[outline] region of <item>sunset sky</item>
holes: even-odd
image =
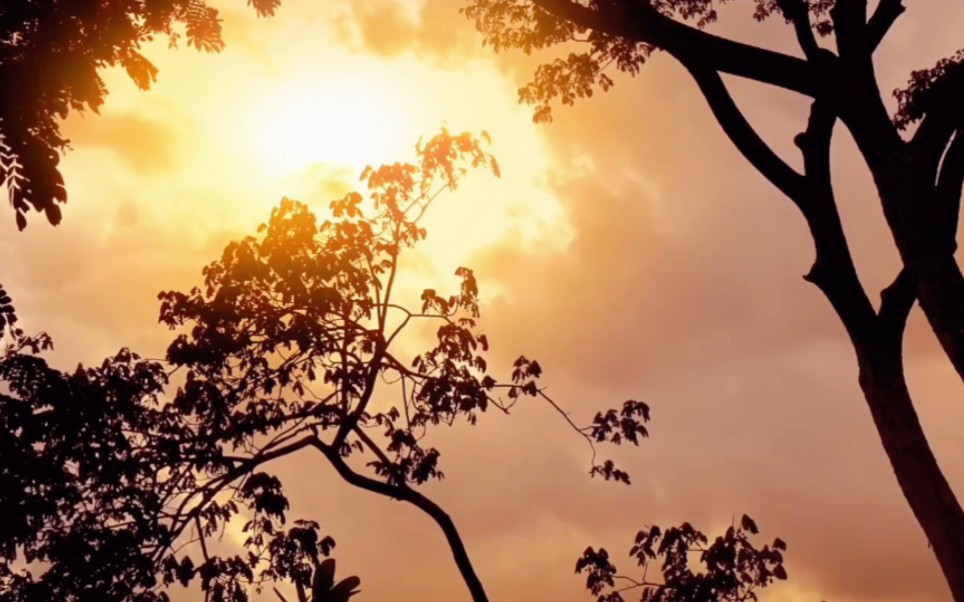
[[[439,438],[446,480],[424,487],[455,519],[492,601],[590,601],[573,564],[586,545],[605,545],[629,575],[636,569],[626,554],[638,529],[687,521],[713,535],[747,512],[761,525],[762,540],[786,539],[789,581],[763,593],[775,602],[930,602],[950,599],[938,566],[894,479],[859,389],[851,346],[825,298],[803,279],[813,256],[804,222],[792,206],[739,156],[719,129],[685,72],[667,56],[655,56],[636,79],[618,76],[613,91],[556,111],[552,125],[535,125],[516,96],[541,57],[495,53],[485,47],[455,0],[284,0],[276,17],[260,20],[242,0],[220,0],[226,50],[214,55],[157,45],[146,52],[161,72],[150,92],[139,91],[121,70],[104,74],[111,92],[101,114],[72,115],[63,127],[75,147],[62,162],[70,198],[61,226],[51,228],[35,213],[27,230],[18,233],[11,210],[0,216],[0,273],[28,331],[45,330],[55,338],[54,362],[66,368],[96,362],[125,345],[148,357],[161,357],[173,334],[157,322],[159,290],[188,290],[229,241],[253,232],[283,196],[304,200],[323,214],[330,200],[354,188],[364,165],[414,159],[414,142],[439,130],[490,132],[503,177],[477,174],[432,207],[428,239],[404,279],[410,292],[450,282],[458,265],[474,268],[482,291],[484,327],[493,343],[490,366],[505,375],[519,353],[540,360],[549,392],[580,421],[632,397],[652,407],[651,438],[613,454],[633,476],[632,487],[590,480],[586,445],[545,405],[529,399],[513,415],[487,414],[476,427],[459,426]],[[360,602],[469,599],[439,529],[416,509],[350,488],[314,453],[272,466],[286,479],[295,516],[315,519],[336,539],[339,574],[362,577]],[[964,496],[964,407],[959,380],[916,308],[907,333],[907,377],[930,441],[952,486]],[[873,296],[896,275],[898,260],[867,173],[842,127],[833,148],[838,200],[862,276]],[[964,11],[958,2],[913,2],[878,53],[878,75],[885,91],[899,87],[910,72],[960,48]],[[734,80],[734,94],[765,138],[791,163],[799,162],[791,138],[805,126],[807,103],[786,93]],[[781,23],[756,24],[748,0],[724,10],[716,32],[792,53],[792,32]],[[177,602],[201,599],[182,591]]]

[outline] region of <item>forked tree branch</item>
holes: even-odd
[[[443,532],[461,575],[469,589],[473,602],[489,602],[481,581],[475,571],[460,535],[450,516],[437,504],[419,492],[405,485],[393,485],[357,473],[347,464],[337,448],[328,445],[316,437],[312,442],[312,446],[318,449],[346,482],[356,487],[388,497],[410,503],[433,519]]]
[[[814,242],[816,257],[811,270],[804,278],[818,287],[827,297],[855,344],[866,341],[874,335],[876,318],[875,311],[859,279],[840,218],[832,186],[830,166],[830,146],[833,129],[837,119],[835,114],[818,100],[812,104],[807,129],[795,138],[795,142],[802,152],[807,182],[806,192],[807,198],[797,201],[806,219]]]
[[[817,258],[811,271],[805,278],[819,287],[828,298],[854,342],[858,345],[871,341],[898,349],[901,344],[907,318],[916,298],[916,290],[909,270],[903,268],[893,282],[882,291],[879,311],[875,311],[858,276],[840,219],[833,192],[830,169],[830,144],[835,116],[815,102],[812,107],[807,130],[795,140],[803,153],[807,177],[813,197],[805,212],[815,243]]]
[[[718,122],[735,146],[757,170],[782,192],[798,204],[805,198],[805,189],[806,185],[804,177],[786,163],[766,144],[749,123],[729,93],[719,73],[684,63],[695,80]]]
[[[819,55],[820,48],[816,40],[809,16],[809,6],[805,0],[778,0],[778,4],[784,16],[793,25],[796,37],[805,56],[810,60],[815,60]]]
[[[621,10],[596,10],[573,0],[532,0],[533,4],[559,18],[573,23],[578,26],[652,45],[667,52],[683,63],[702,69],[726,73],[781,87],[810,96],[816,96],[818,79],[815,69],[803,59],[724,38],[676,21],[661,13],[648,2],[634,2],[621,5]]]

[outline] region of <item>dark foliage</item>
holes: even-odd
[[[654,526],[639,532],[629,553],[643,570],[643,577],[636,578],[619,575],[606,550],[587,548],[576,564],[576,573],[587,573],[586,587],[601,602],[625,602],[624,594],[631,592],[643,602],[744,602],[757,600],[756,590],[763,588],[777,580],[785,580],[788,576],[782,562],[786,544],[778,538],[758,550],[749,538],[759,532],[753,520],[744,514],[739,525],[729,527],[724,535],[716,537],[711,544],[706,535],[686,523],[664,530]],[[657,563],[661,579],[651,582],[646,576],[651,566]],[[693,558],[702,566],[700,571],[692,570]]]
[[[97,72],[106,66],[122,66],[138,87],[148,89],[158,76],[158,69],[141,53],[142,45],[157,38],[166,38],[172,47],[184,38],[188,46],[208,52],[219,52],[223,46],[218,11],[203,0],[106,0],[94,2],[48,0],[14,0],[0,3],[0,117],[0,185],[6,185],[19,229],[25,228],[29,209],[43,212],[52,225],[61,221],[61,204],[67,201],[65,184],[58,167],[60,153],[67,149],[69,141],[61,135],[59,122],[71,111],[88,109],[97,112],[107,93],[106,85]],[[273,15],[281,0],[249,0],[260,16]]]
[[[933,67],[913,71],[906,88],[893,92],[899,103],[899,109],[895,117],[895,124],[902,129],[921,120],[928,112],[943,111],[960,112],[964,101],[964,48],[951,56],[939,60]],[[964,119],[959,116],[958,120]]]
[[[523,398],[541,398],[558,408],[537,385],[542,369],[536,361],[520,356],[507,383],[490,376],[484,356],[490,342],[480,330],[478,287],[472,270],[458,268],[456,290],[447,296],[427,288],[417,309],[396,303],[400,256],[427,235],[419,220],[441,192],[455,188],[467,168],[499,169],[476,138],[444,132],[418,147],[419,162],[364,170],[368,196],[353,192],[331,203],[332,219],[320,222],[304,203],[284,199],[258,233],[227,245],[221,258],[204,269],[204,288],[161,294],[161,321],[182,332],[168,348],[168,367],[125,350],[96,367],[66,372],[50,367],[41,355],[51,345],[47,336],[28,337],[18,328],[9,297],[0,291],[0,314],[8,325],[8,343],[0,362],[0,491],[0,510],[7,520],[0,526],[0,587],[5,601],[166,601],[168,585],[198,583],[210,602],[244,602],[247,587],[290,578],[301,589],[313,587],[315,601],[342,602],[358,585],[357,577],[333,582],[334,564],[321,561],[335,546],[314,521],[297,520],[288,525],[289,502],[282,482],[266,468],[271,461],[300,452],[330,465],[348,484],[416,505],[439,523],[476,600],[485,598],[450,517],[415,488],[442,475],[439,450],[425,443],[432,428],[464,421],[472,424],[490,407],[506,412]],[[628,402],[620,412],[599,413],[590,427],[576,429],[587,441],[638,442],[650,413],[645,403]],[[405,357],[396,342],[413,323],[436,324],[435,340],[424,353]],[[226,554],[212,543],[236,517],[244,518],[244,552]],[[173,372],[178,372],[178,386],[168,385]]]
[[[620,0],[470,0],[462,10],[484,36],[485,42],[497,51],[520,49],[528,53],[571,42],[582,42],[569,55],[538,66],[531,82],[519,89],[520,101],[535,106],[534,121],[552,121],[552,102],[571,105],[578,99],[591,97],[596,89],[608,91],[615,82],[609,73],[612,69],[632,75],[637,74],[654,51],[666,49],[657,40],[645,41],[646,33],[633,32],[633,19],[644,20],[648,12],[693,23],[698,29],[706,28],[718,19],[718,10],[727,0],[655,0],[639,2]],[[955,75],[964,59],[964,48],[953,56],[943,59],[931,68],[914,71],[907,86],[894,92],[901,105],[893,121],[902,128],[922,117],[929,103],[933,104],[939,95],[943,102],[956,102],[959,107],[964,101],[961,75]],[[760,22],[776,16],[790,24],[801,20],[820,37],[834,34],[833,10],[836,0],[753,0],[755,4],[754,18]],[[613,25],[622,18],[622,27]],[[899,4],[888,0],[885,5]]]
[[[315,567],[310,590],[306,590],[299,581],[295,583],[298,602],[346,602],[361,590],[356,589],[360,583],[360,578],[352,576],[336,582],[334,577],[335,567],[335,560],[330,558],[318,564]],[[278,590],[273,589],[281,602],[289,602]],[[306,591],[310,591],[310,595]]]

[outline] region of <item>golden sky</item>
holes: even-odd
[[[433,207],[425,253],[411,267],[412,290],[446,280],[459,264],[476,269],[496,368],[522,353],[540,360],[551,393],[582,419],[631,397],[647,401],[653,409],[650,440],[616,454],[635,478],[631,487],[588,480],[585,446],[548,408],[531,402],[511,417],[494,414],[440,437],[446,479],[425,489],[454,516],[492,600],[590,600],[572,566],[586,545],[604,545],[620,559],[639,527],[688,521],[715,532],[745,511],[756,519],[766,537],[788,540],[789,583],[771,589],[767,601],[935,601],[948,599],[937,565],[899,491],[859,391],[851,347],[823,296],[801,278],[813,258],[805,226],[793,208],[732,150],[683,71],[665,57],[655,57],[636,80],[618,77],[615,90],[572,108],[557,108],[553,125],[536,127],[515,96],[537,59],[492,54],[458,13],[456,0],[286,0],[273,19],[259,19],[239,0],[222,0],[226,51],[216,55],[151,48],[161,78],[150,92],[140,92],[119,71],[106,74],[111,93],[101,115],[71,116],[64,128],[76,147],[63,161],[70,197],[62,226],[51,228],[37,218],[20,234],[11,216],[0,221],[0,266],[27,330],[46,329],[58,344],[54,358],[66,366],[94,362],[124,346],[159,358],[172,335],[157,323],[158,291],[191,288],[228,241],[253,231],[283,195],[304,200],[321,210],[355,184],[363,165],[412,159],[415,140],[439,129],[489,131],[503,178],[478,175]],[[295,514],[316,519],[338,542],[339,573],[361,575],[364,600],[459,600],[468,598],[439,530],[415,509],[353,490],[311,455],[276,466],[287,479]],[[959,382],[916,309],[908,332],[907,375],[925,427],[950,482],[964,496],[964,449]],[[867,175],[842,129],[834,148],[837,194],[866,285],[876,291],[893,277],[897,262]],[[913,69],[958,49],[964,9],[951,2],[914,2],[880,52],[879,73],[884,90],[899,86]],[[784,156],[796,160],[791,140],[805,122],[806,104],[783,93],[735,81],[735,94],[761,132]],[[752,22],[747,1],[725,11],[720,32],[789,51],[787,28]]]

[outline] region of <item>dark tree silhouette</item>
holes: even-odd
[[[97,71],[108,66],[122,66],[138,87],[148,90],[159,71],[141,52],[141,45],[158,37],[166,37],[173,48],[184,37],[188,45],[207,52],[218,52],[223,46],[218,11],[202,0],[111,0],[96,2],[67,2],[56,0],[16,0],[0,3],[0,106],[0,186],[6,185],[19,229],[26,227],[26,214],[31,208],[44,213],[49,222],[56,225],[61,219],[60,203],[66,203],[67,195],[63,178],[58,169],[59,155],[70,143],[60,134],[60,122],[70,111],[89,109],[97,113],[108,91]],[[259,16],[272,15],[281,0],[248,0]]]
[[[716,19],[722,0],[470,0],[463,10],[496,50],[519,49],[528,52],[571,43],[573,53],[538,67],[531,83],[520,89],[520,100],[535,105],[535,121],[551,121],[551,102],[571,103],[613,86],[607,67],[635,75],[654,51],[667,52],[689,72],[726,135],[747,160],[800,210],[809,227],[817,256],[806,278],[824,293],[842,322],[856,352],[860,385],[902,492],[929,541],[955,599],[964,602],[964,512],[941,471],[921,427],[904,378],[902,340],[908,313],[917,300],[958,375],[964,376],[964,278],[955,259],[957,224],[964,172],[964,50],[912,74],[907,88],[895,92],[899,105],[896,115],[889,115],[875,77],[873,55],[905,8],[901,0],[879,0],[872,11],[867,0],[755,0],[757,21],[775,17],[784,20],[800,45],[797,57],[714,35],[706,30]],[[874,307],[859,279],[839,216],[830,175],[830,141],[838,119],[852,135],[873,178],[882,208],[904,266]],[[802,174],[783,161],[754,130],[728,91],[723,75],[740,77],[789,90],[812,99],[809,121],[794,141],[804,157]],[[836,52],[824,47],[827,40],[835,43]]]
[[[467,168],[487,168],[498,174],[497,164],[474,137],[443,132],[417,149],[419,162],[365,169],[368,198],[354,192],[331,203],[332,218],[320,223],[304,203],[284,199],[256,235],[228,244],[221,258],[205,268],[203,288],[161,294],[161,321],[181,332],[167,350],[167,366],[124,349],[97,367],[65,372],[48,366],[41,354],[52,345],[47,335],[28,336],[19,328],[10,298],[0,289],[0,312],[7,342],[0,364],[0,539],[0,598],[4,601],[162,601],[169,585],[199,583],[209,602],[243,602],[246,587],[290,578],[302,590],[312,587],[314,601],[340,601],[358,585],[357,577],[334,583],[334,564],[321,560],[335,545],[315,521],[297,520],[286,528],[289,503],[280,480],[265,469],[271,461],[291,456],[327,463],[347,484],[416,506],[439,526],[474,601],[488,600],[452,518],[417,487],[442,476],[439,451],[424,439],[436,427],[463,421],[473,424],[490,407],[506,413],[523,398],[540,399],[570,419],[537,383],[542,371],[537,361],[519,356],[505,382],[490,376],[485,358],[489,340],[479,329],[478,288],[471,269],[458,268],[459,288],[449,296],[427,288],[416,308],[398,302],[399,257],[427,235],[420,220],[440,193],[455,188]],[[635,443],[647,435],[648,405],[628,400],[619,411],[599,412],[584,429],[568,422],[593,447],[591,474],[629,483],[629,476],[607,460],[596,463],[596,442]],[[424,353],[406,357],[398,343],[415,323],[437,325],[434,344]],[[245,517],[245,553],[228,555],[211,541],[238,515]],[[168,384],[178,371],[179,387]]]

